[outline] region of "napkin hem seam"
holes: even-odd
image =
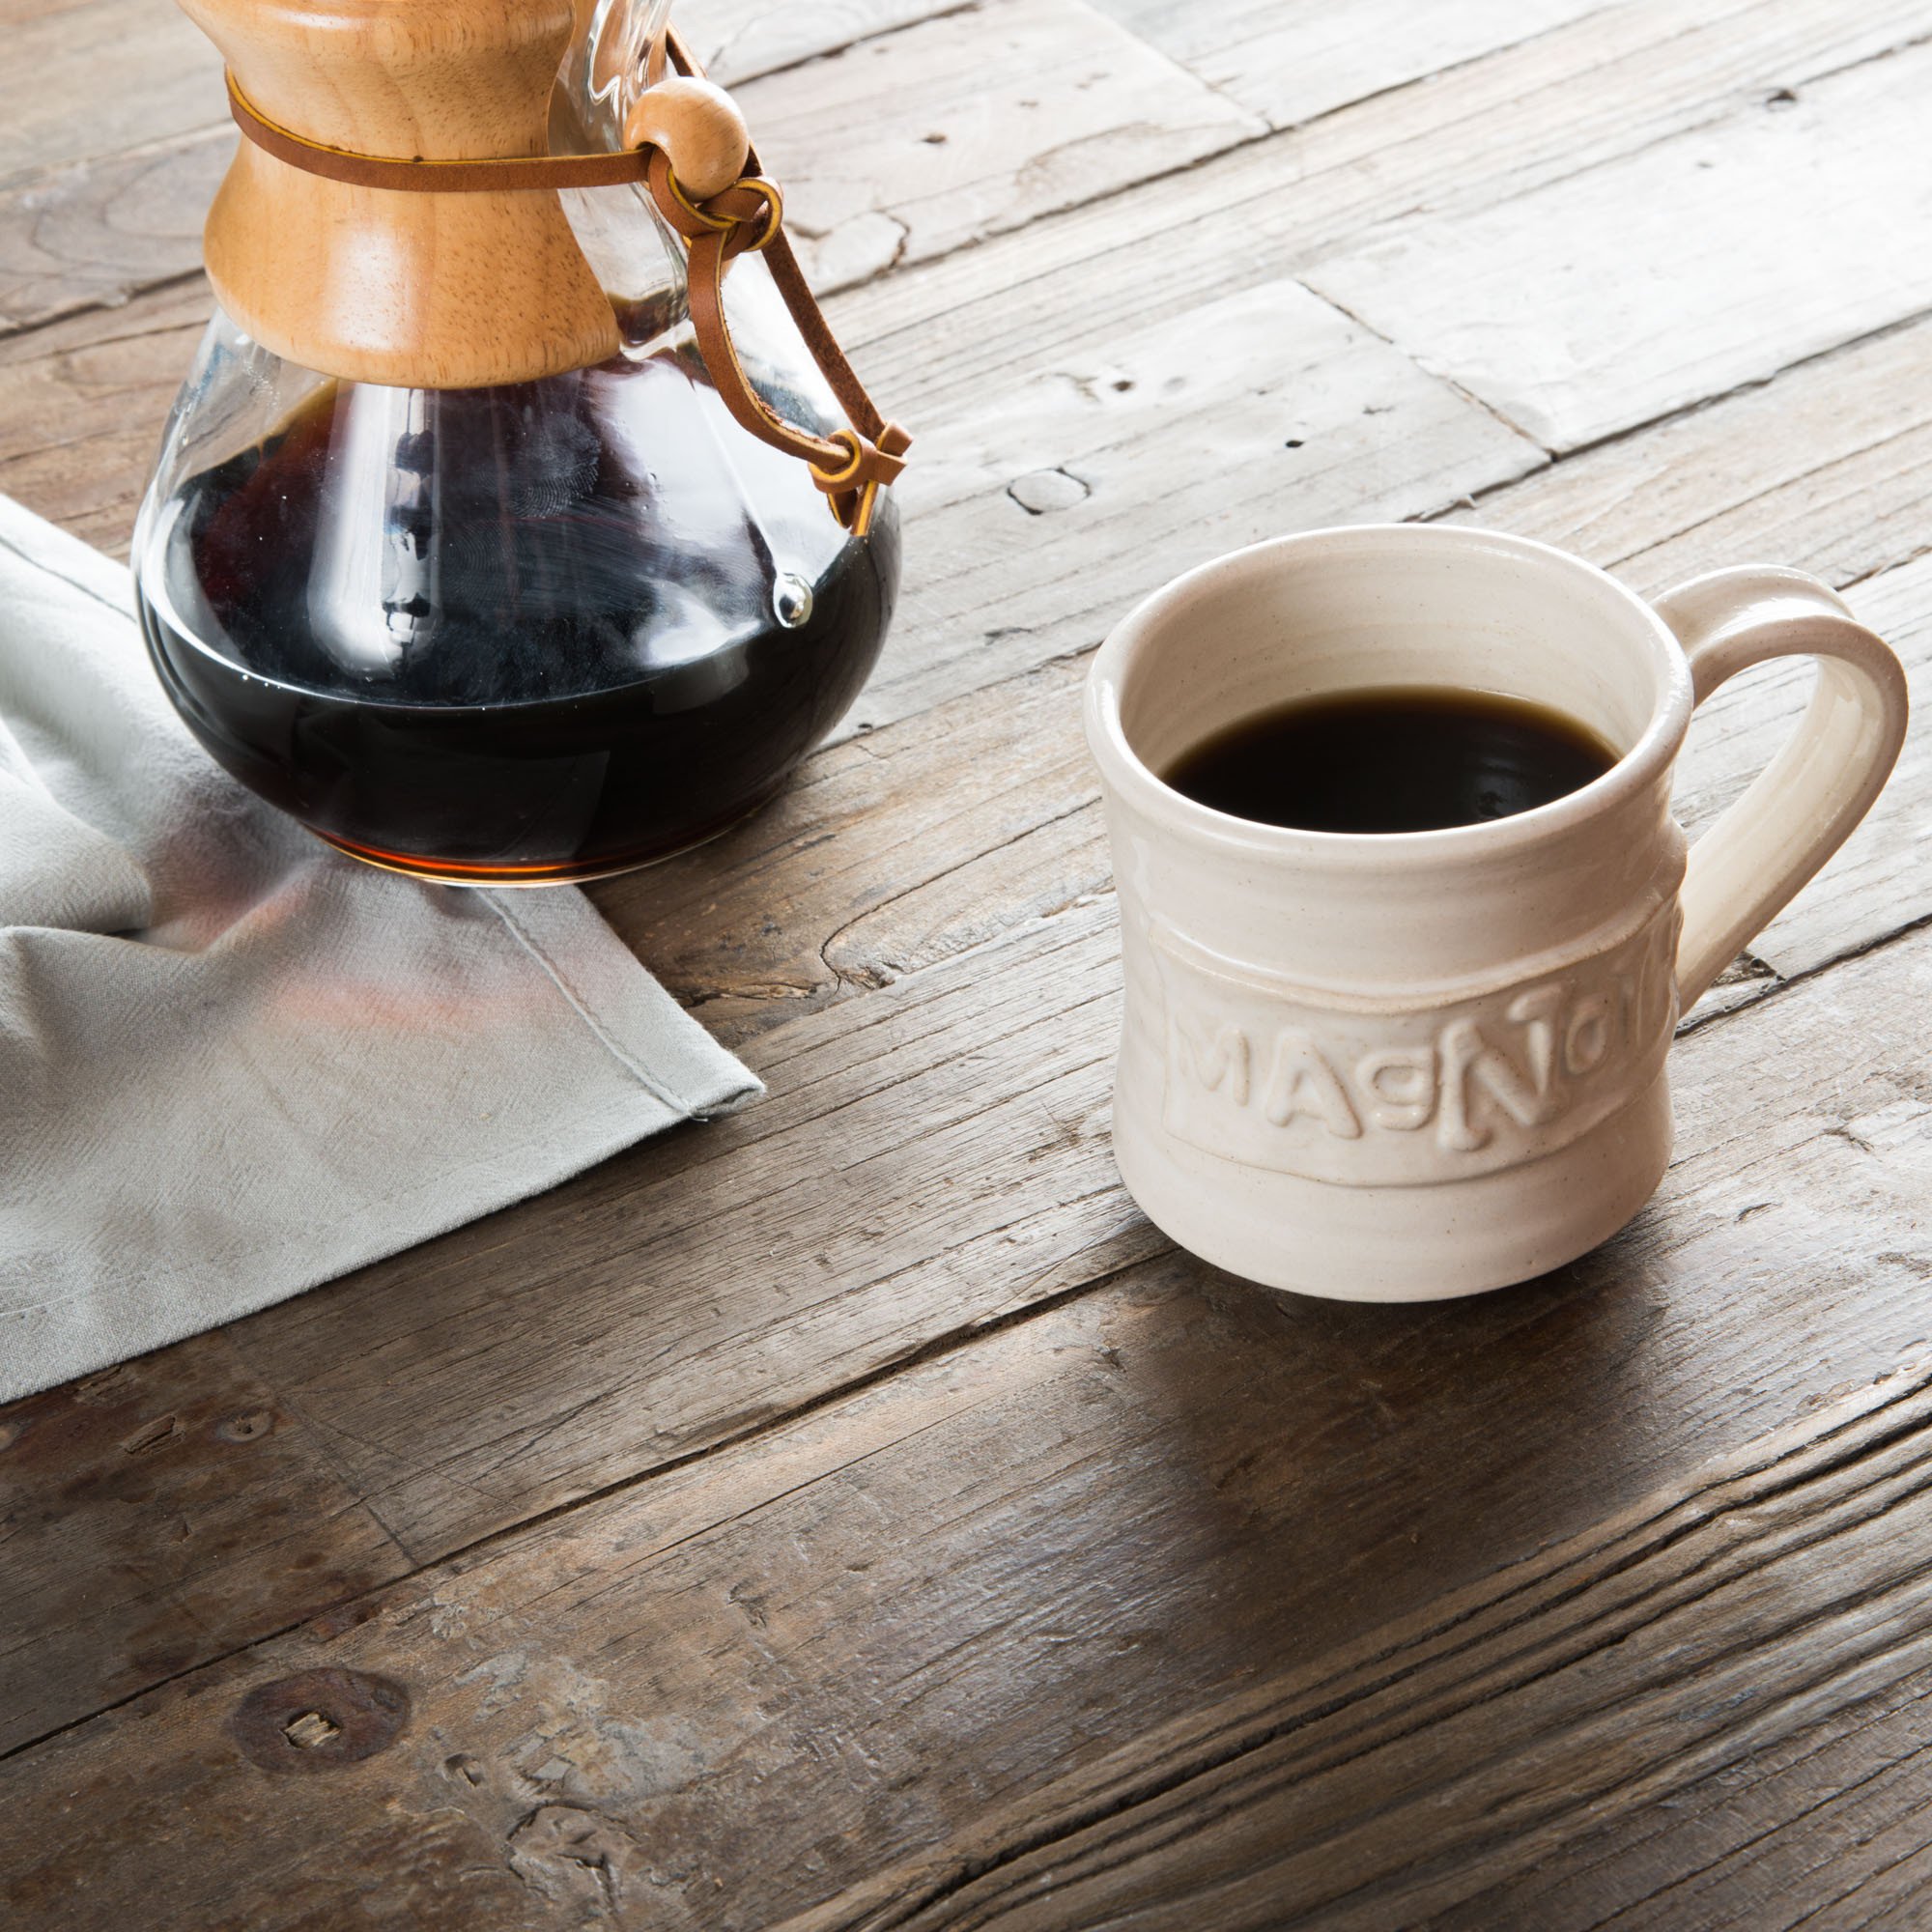
[[[131,605],[115,603],[89,584],[22,548],[5,533],[0,533],[0,544],[29,568],[56,579],[124,619],[131,618],[134,614]]]
[[[561,971],[497,894],[485,894],[486,900],[509,933],[555,985],[566,1002],[613,1059],[663,1104],[680,1114],[689,1114],[693,1107],[673,1094],[630,1054],[563,976]]]

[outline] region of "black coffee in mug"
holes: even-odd
[[[1378,834],[1435,830],[1503,818],[1552,802],[1597,780],[1616,762],[1617,753],[1582,724],[1554,709],[1502,695],[1454,688],[1388,687],[1322,695],[1245,717],[1192,749],[1162,775],[1168,784],[1200,804],[1253,821],[1300,830]]]

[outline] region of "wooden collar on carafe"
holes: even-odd
[[[673,32],[667,30],[646,70],[662,73],[667,51],[678,74],[645,90],[626,128],[639,144],[619,152],[451,159],[370,156],[309,140],[261,114],[230,72],[228,90],[232,115],[245,136],[274,159],[310,174],[357,187],[414,193],[500,193],[644,185],[663,218],[687,242],[689,305],[699,351],[720,399],[742,428],[804,462],[841,525],[862,536],[869,530],[878,492],[900,474],[911,437],[878,412],[831,331],[783,231],[782,197],[762,176],[729,98],[708,84]],[[827,437],[787,421],[763,401],[744,368],[725,319],[722,291],[725,264],[745,250],[760,251],[803,340],[851,422]],[[675,164],[686,156],[687,181]]]

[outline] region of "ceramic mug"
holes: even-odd
[[[1141,604],[1105,640],[1087,684],[1086,731],[1101,775],[1121,916],[1125,990],[1112,1129],[1124,1183],[1154,1223],[1197,1256],[1267,1286],[1350,1300],[1408,1301],[1464,1295],[1532,1277],[1581,1255],[1631,1219],[1661,1180],[1672,1145],[1665,1064],[1678,1015],[1837,848],[1873,802],[1897,757],[1908,709],[1900,663],[1828,586],[1795,570],[1749,568],[1716,572],[1649,605],[1600,570],[1546,545],[1469,527],[1396,526],[1327,529],[1263,544],[1195,569]],[[1528,698],[1579,719],[1620,753],[1607,774],[1553,803],[1503,819],[1417,834],[1335,834],[1279,828],[1224,814],[1176,792],[1159,775],[1223,726],[1298,696],[1389,685],[1452,686]],[[1690,853],[1669,809],[1671,772],[1695,704],[1743,668],[1790,654],[1817,659],[1817,687],[1793,738]]]

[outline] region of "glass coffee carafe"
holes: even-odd
[[[463,0],[184,0],[227,57],[244,141],[208,224],[208,266],[221,304],[173,412],[134,537],[136,597],[153,660],[171,699],[204,747],[242,782],[354,857],[449,883],[577,880],[634,867],[702,841],[758,806],[849,706],[877,658],[894,607],[900,544],[889,495],[904,434],[851,426],[850,388],[828,383],[822,325],[810,349],[794,318],[803,282],[761,250],[781,230],[776,191],[730,186],[732,109],[666,63],[666,0],[532,0],[526,11]],[[582,186],[532,157],[633,152],[657,141],[652,177]],[[458,162],[523,164],[457,185]]]

